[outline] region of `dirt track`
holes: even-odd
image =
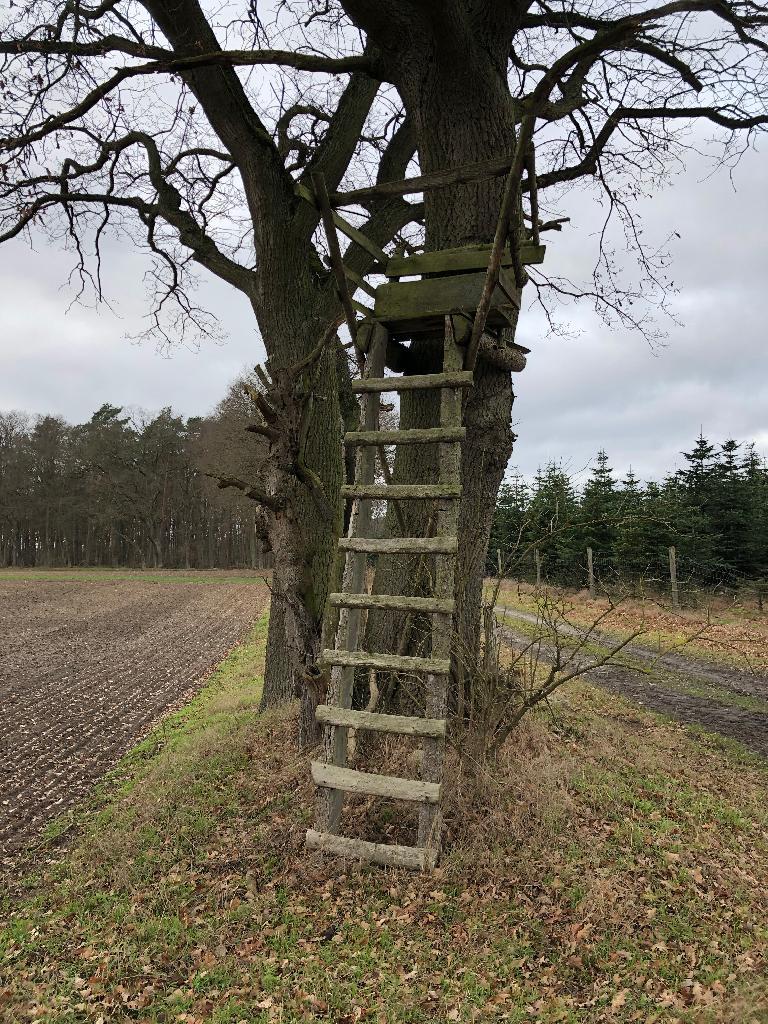
[[[586,678],[613,692],[629,698],[639,704],[689,724],[694,724],[738,741],[762,756],[768,758],[768,677],[706,662],[676,653],[659,656],[658,652],[638,644],[626,646],[622,654],[650,669],[647,673],[617,663],[588,671]],[[531,635],[510,625],[510,620],[536,624],[536,616],[517,609],[499,606],[498,613],[505,622],[503,629],[506,642],[522,649],[531,643]],[[721,694],[700,695],[684,691],[690,684],[716,688]],[[594,643],[612,647],[616,640],[593,632],[590,637]],[[546,663],[553,650],[543,640],[541,648],[541,661]],[[754,699],[755,707],[737,706],[745,697]],[[578,636],[578,629],[561,626],[562,633]],[[592,661],[594,657],[586,654],[576,659],[581,663]]]
[[[236,643],[240,641],[266,605],[267,590],[258,583],[229,583],[149,582],[137,577],[129,580],[89,579],[75,582],[0,580],[0,865],[29,845],[47,821],[82,797],[164,711],[182,702]]]

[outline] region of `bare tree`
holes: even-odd
[[[724,161],[732,160],[768,122],[765,100],[767,13],[753,0],[673,0],[667,3],[596,0],[284,0],[267,26],[254,3],[207,9],[194,0],[109,0],[92,7],[76,1],[35,0],[13,8],[0,34],[3,88],[0,241],[40,229],[73,248],[81,284],[100,290],[100,241],[109,230],[142,237],[154,260],[154,328],[166,337],[210,329],[207,317],[194,305],[189,286],[195,265],[225,281],[250,300],[268,352],[267,398],[257,425],[270,444],[271,466],[264,488],[250,488],[263,507],[276,561],[267,691],[273,697],[290,693],[292,673],[315,657],[342,477],[341,425],[348,368],[334,333],[342,308],[316,246],[319,212],[296,194],[295,183],[322,172],[334,203],[354,204],[367,234],[381,246],[423,215],[427,249],[491,241],[516,247],[529,230],[536,238],[575,182],[596,183],[607,200],[609,216],[623,219],[629,245],[637,242],[630,201],[685,159],[692,126],[701,121],[719,135]],[[498,347],[470,338],[470,362],[477,347],[476,383],[466,407],[456,626],[465,648],[478,644],[482,574],[496,493],[513,446],[511,370],[520,366],[511,330]],[[643,323],[622,301],[607,251],[597,268],[593,296],[604,313]],[[404,449],[394,463],[395,480],[428,479],[437,471],[430,454]],[[434,368],[440,347],[424,337],[396,356],[407,373]],[[427,425],[435,419],[434,399],[417,394],[401,402],[403,427]],[[401,565],[381,563],[376,582],[397,594],[406,585]],[[399,623],[371,616],[370,638],[390,649]],[[424,533],[430,510],[415,502],[398,528]],[[354,244],[344,259],[359,274],[371,268],[370,254]],[[570,285],[530,275],[537,289],[569,295]],[[415,150],[424,177],[401,183]],[[643,275],[658,284],[654,262],[639,250]],[[370,183],[342,197],[333,194],[362,180]],[[424,207],[402,198],[423,191]],[[520,289],[529,277],[516,262]]]

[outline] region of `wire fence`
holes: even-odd
[[[699,607],[708,596],[720,596],[752,603],[760,610],[768,609],[768,578],[747,575],[731,566],[697,559],[672,547],[651,558],[642,559],[621,557],[587,547],[576,557],[571,556],[567,561],[543,548],[535,547],[517,557],[496,549],[490,567],[494,575],[500,574],[529,584],[588,590],[595,598],[602,594],[635,596],[648,595],[667,600],[674,607]]]

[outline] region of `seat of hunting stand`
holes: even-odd
[[[390,280],[376,288],[373,318],[387,327],[393,335],[417,333],[439,329],[448,313],[462,315],[472,322],[484,288],[491,246],[484,245],[455,248],[409,256],[393,256],[388,261],[382,272]],[[491,328],[503,328],[513,324],[520,302],[520,294],[511,271],[512,259],[507,252],[502,260],[498,283],[494,292],[486,323]],[[530,264],[543,262],[546,247],[524,244],[521,250],[521,262]]]

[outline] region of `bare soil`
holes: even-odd
[[[93,574],[74,580],[31,579],[21,576],[0,578],[0,866],[11,864],[17,854],[28,849],[47,822],[87,794],[93,785],[164,713],[188,699],[233,646],[240,642],[266,605],[268,591],[260,582],[229,582],[222,572],[203,586],[188,575],[165,583],[135,573],[129,579]]]
[[[750,672],[676,653],[660,654],[658,650],[635,643],[625,647],[622,653],[651,671],[642,671],[627,665],[613,663],[588,671],[584,677],[612,692],[620,694],[651,710],[660,712],[687,724],[697,725],[737,741],[762,756],[768,758],[768,675],[755,671]],[[510,619],[535,624],[536,615],[504,606],[499,611],[506,623],[503,629],[505,640],[515,647],[524,648],[531,642],[531,636],[509,624]],[[716,687],[721,696],[690,693],[684,688],[692,684]],[[602,635],[592,630],[590,641],[611,648],[616,642],[616,638]],[[756,707],[738,706],[743,697],[754,698]],[[579,629],[563,625],[559,627],[562,631],[578,637]],[[540,661],[545,662],[552,653],[543,642]],[[584,665],[595,659],[579,654],[575,659]],[[765,711],[758,705],[765,701]]]

